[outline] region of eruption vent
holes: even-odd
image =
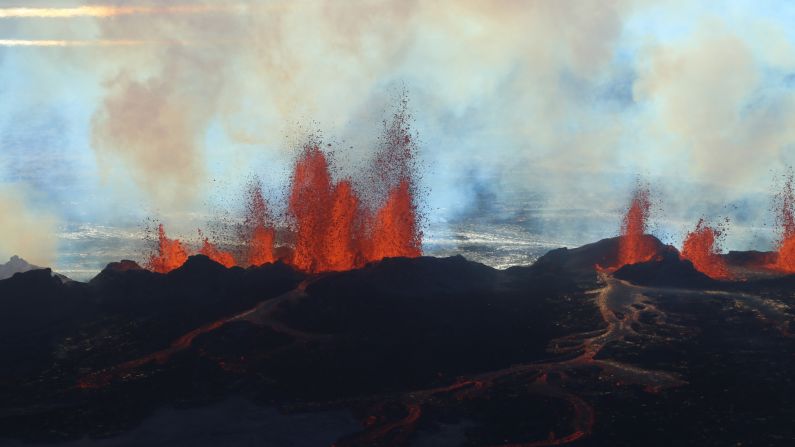
[[[773,267],[778,270],[789,273],[795,272],[795,193],[793,189],[793,174],[790,172],[787,176],[783,190],[776,196],[776,222],[780,235],[777,260]]]
[[[724,235],[723,229],[707,225],[702,217],[698,222],[694,230],[688,233],[684,242],[681,254],[682,258],[691,261],[696,269],[710,277],[716,279],[731,279],[732,276],[727,268],[725,261],[720,255],[721,247],[721,242]]]
[[[632,201],[622,221],[621,228],[621,236],[619,240],[619,248],[617,269],[625,265],[645,262],[656,256],[656,250],[653,240],[646,236],[647,224],[650,214],[651,205],[649,188],[644,185],[637,185]]]

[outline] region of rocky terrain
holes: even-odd
[[[655,240],[663,257],[611,271],[601,268],[615,263],[617,239],[608,239],[578,248],[553,250],[530,266],[498,270],[458,257],[389,258],[357,270],[308,276],[279,263],[252,268],[226,268],[202,256],[191,257],[183,267],[164,275],[143,270],[131,261],[114,262],[88,283],[62,282],[47,270],[33,270],[0,282],[0,392],[0,444],[21,445],[30,442],[69,445],[307,445],[365,446],[720,445],[794,445],[795,334],[794,276],[764,276],[732,282],[711,280]],[[761,254],[730,253],[738,264]]]

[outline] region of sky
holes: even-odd
[[[82,2],[0,1],[0,260],[16,253],[35,263],[69,269],[76,259],[92,257],[93,269],[139,248],[133,243],[147,219],[161,220],[177,234],[189,234],[219,213],[233,213],[243,185],[254,174],[278,197],[297,151],[309,135],[322,135],[342,161],[368,159],[401,92],[406,92],[419,143],[427,240],[436,240],[448,228],[490,212],[488,201],[500,201],[503,215],[512,203],[555,214],[555,219],[537,219],[533,234],[552,244],[576,244],[616,234],[621,213],[637,180],[648,182],[655,197],[654,232],[666,242],[677,244],[699,218],[731,220],[725,246],[734,249],[770,249],[775,242],[770,200],[795,155],[795,4],[785,1],[411,1],[266,1]],[[343,174],[358,164],[340,162]],[[100,248],[88,242],[106,240]]]

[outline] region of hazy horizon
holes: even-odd
[[[730,218],[724,249],[772,249],[776,238],[771,202],[785,172],[794,163],[795,90],[795,5],[778,1],[696,3],[680,1],[540,2],[409,1],[335,2],[217,2],[188,0],[165,7],[157,3],[125,2],[34,1],[0,7],[0,251],[0,260],[15,254],[83,280],[120,257],[142,261],[147,246],[140,233],[150,219],[162,221],[172,234],[190,239],[218,218],[233,217],[242,208],[244,184],[256,174],[278,208],[295,155],[309,135],[332,147],[340,176],[354,173],[371,154],[400,93],[406,91],[419,151],[421,205],[426,221],[424,246],[426,254],[463,254],[498,268],[528,262],[555,246],[574,246],[617,234],[621,211],[626,207],[637,178],[649,183],[655,198],[652,233],[676,246],[701,216],[714,221]]]

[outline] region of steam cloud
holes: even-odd
[[[407,87],[429,174],[424,176],[434,213],[453,215],[467,211],[485,192],[502,196],[507,191],[542,193],[549,204],[613,212],[625,205],[636,173],[646,176],[661,196],[666,217],[688,230],[702,213],[728,215],[735,222],[759,226],[769,209],[755,198],[769,191],[769,172],[795,161],[790,149],[794,139],[795,97],[790,74],[795,72],[795,55],[784,22],[765,18],[740,18],[707,6],[675,1],[662,6],[646,1],[394,1],[326,1],[240,2],[226,11],[209,1],[189,2],[193,11],[75,18],[91,25],[98,40],[163,42],[155,45],[69,49],[72,59],[102,84],[91,125],[91,145],[106,181],[133,185],[162,210],[199,210],[210,178],[235,178],[263,166],[287,166],[296,146],[288,141],[315,124],[358,158],[377,145],[377,128],[395,88]],[[85,33],[48,18],[47,27],[53,39],[88,39]],[[749,248],[734,241],[730,230],[725,245],[734,248]],[[719,208],[722,203],[744,204],[740,210]],[[647,24],[666,22],[669,28],[660,31]],[[116,2],[111,6],[125,8],[132,2]],[[42,28],[24,24],[39,35]]]

